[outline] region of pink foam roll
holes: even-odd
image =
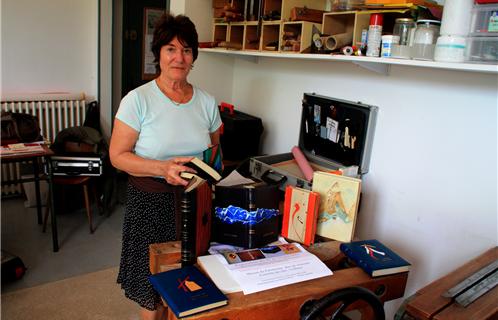
[[[314,171],[306,158],[298,146],[294,146],[291,151],[299,167],[307,181],[311,181],[313,177],[313,173]]]

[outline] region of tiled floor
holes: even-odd
[[[59,252],[53,253],[52,248],[52,236],[49,222],[46,233],[42,233],[42,226],[37,224],[36,208],[25,208],[24,199],[20,198],[2,199],[1,204],[1,249],[21,257],[27,268],[27,272],[22,279],[9,283],[2,283],[2,292],[7,292],[37,285],[78,275],[96,271],[119,265],[119,261],[121,246],[121,232],[123,216],[123,207],[119,204],[109,216],[100,216],[94,206],[94,234],[90,234],[85,209],[76,209],[75,211],[59,212],[58,219]]]

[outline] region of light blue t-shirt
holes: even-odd
[[[192,99],[188,102],[177,106],[162,93],[154,80],[131,91],[123,98],[117,111],[116,118],[128,125],[139,133],[134,151],[138,156],[149,159],[164,160],[177,156],[196,156],[202,158],[202,151],[206,149],[210,143],[210,134],[216,131],[221,125],[221,118],[214,97],[194,86]]]

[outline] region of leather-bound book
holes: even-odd
[[[212,191],[210,185],[205,181],[203,181],[192,190],[183,192],[180,207],[182,223],[181,224],[181,262],[182,266],[192,265],[195,264],[197,256],[206,254],[209,247],[211,232]]]

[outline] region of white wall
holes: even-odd
[[[97,62],[98,0],[47,0],[43,1],[23,0],[2,0],[1,25],[1,57],[2,71],[1,92],[6,93],[72,92],[84,92],[91,99],[95,99],[98,92],[97,75],[98,66]]]
[[[315,92],[325,95],[377,105],[379,113],[370,171],[364,178],[363,199],[356,234],[358,238],[379,238],[414,264],[410,273],[406,296],[498,243],[497,198],[497,144],[498,76],[488,74],[394,66],[389,76],[382,76],[345,62],[326,62],[262,58],[256,63],[243,59],[201,52],[189,80],[213,94],[217,99],[232,102],[241,110],[262,117],[264,124],[263,151],[269,153],[288,152],[297,141],[301,99],[304,92]],[[97,95],[97,1],[81,0],[76,1],[46,0],[42,2],[29,0],[3,0],[1,6],[1,33],[2,91],[14,92],[67,91],[84,91],[90,95]],[[191,16],[195,23],[202,23],[201,13],[206,12],[211,1],[194,0],[181,4],[181,12]],[[207,26],[198,24],[201,41],[206,41]],[[400,304],[402,299],[386,304],[390,314]]]
[[[412,263],[405,297],[497,244],[497,139],[498,77],[494,74],[488,74],[393,66],[389,76],[380,75],[345,62],[325,62],[261,58],[257,63],[226,56],[228,61],[235,60],[235,68],[224,70],[228,74],[233,73],[232,101],[239,109],[263,118],[265,130],[263,152],[270,154],[288,152],[297,142],[303,92],[312,92],[353,101],[360,101],[378,106],[379,112],[369,173],[364,178],[363,195],[356,236],[362,239],[371,238],[380,239]],[[387,310],[391,315],[403,300],[387,303]],[[203,53],[213,60],[217,54]]]

